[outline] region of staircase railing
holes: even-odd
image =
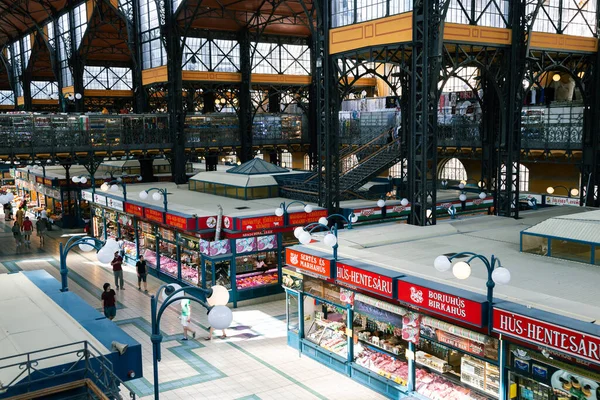
[[[0,375],[3,380],[0,384],[0,398],[5,393],[9,396],[20,395],[63,384],[67,381],[74,381],[84,379],[88,379],[96,385],[104,395],[110,398],[122,398],[121,390],[129,391],[128,398],[136,399],[135,393],[126,388],[122,380],[115,375],[112,362],[108,359],[88,341],[81,341],[69,344],[58,346],[7,357],[0,358]]]

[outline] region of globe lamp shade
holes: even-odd
[[[385,206],[386,202],[385,204],[385,200],[381,199],[380,198],[377,202],[377,206],[381,208]]]
[[[208,319],[209,325],[215,329],[219,329],[220,330],[228,328],[231,324],[233,317],[231,310],[227,306],[221,305],[213,306],[208,315]]]
[[[460,194],[459,196],[459,200],[462,202],[466,201],[467,197],[465,194]]]
[[[483,198],[484,200],[487,196],[485,192],[481,192],[479,195],[479,198],[483,200]]]
[[[313,211],[313,207],[310,205],[305,205],[304,210],[307,213],[311,213]]]
[[[181,289],[181,285],[174,283],[172,283],[165,287],[161,292],[160,296],[162,301],[166,301],[166,299],[179,289]],[[182,297],[183,297],[184,293],[183,291],[179,292],[173,296],[173,299],[178,299]]]
[[[548,194],[553,194],[555,190],[551,185],[550,187],[548,187],[546,191],[547,191]]]
[[[572,188],[570,191],[571,196],[576,197],[579,195],[579,190],[576,188]]]
[[[154,192],[156,193],[153,193],[152,197],[154,201],[160,201],[162,196],[159,192]]]
[[[85,238],[84,238],[80,244],[78,246],[81,251],[85,252],[89,252],[93,250],[94,248],[94,240],[90,238],[89,239]]]
[[[401,205],[403,206],[407,206],[409,203],[409,202],[407,198],[403,198],[401,201]]]
[[[207,303],[211,306],[222,306],[226,305],[229,301],[230,297],[229,291],[224,286],[220,285],[216,285],[211,288],[213,293],[207,299]]]
[[[300,236],[304,230],[302,227],[296,227],[294,230],[294,236],[297,238],[295,239],[299,239]]]
[[[85,184],[87,183],[87,177],[81,177],[80,179],[80,183]]]
[[[310,243],[312,239],[311,234],[308,232],[305,231],[301,233],[298,239],[299,239],[300,243],[306,245]]]
[[[470,266],[467,262],[461,261],[453,265],[453,273],[456,278],[459,279],[463,280],[468,278],[471,274],[471,268]]]
[[[328,219],[326,217],[323,217],[319,218],[318,222],[319,224],[327,226],[328,224]]]
[[[12,202],[14,199],[14,194],[12,193],[8,193],[6,196],[8,200],[8,202]]]
[[[102,248],[97,254],[98,261],[103,264],[108,264],[112,261],[114,256],[114,252],[112,252],[108,249],[104,248]]]
[[[323,241],[326,245],[330,247],[334,247],[337,243],[338,242],[336,237],[335,235],[331,233],[327,233],[324,238]]]
[[[284,215],[284,211],[281,207],[275,209],[275,215],[278,217],[280,217]]]
[[[101,186],[101,190],[106,192],[107,191],[109,190],[109,185],[107,183],[103,183]]]
[[[5,204],[8,203],[8,199],[7,196],[3,195],[0,195],[0,202],[1,204]]]
[[[460,189],[464,189],[465,185],[465,184],[461,182],[461,184],[460,182],[458,186],[459,188]]]
[[[146,191],[141,191],[139,194],[140,199],[145,200],[148,198],[148,192]]]
[[[434,261],[434,265],[435,269],[441,272],[446,272],[450,270],[452,266],[452,264],[448,257],[442,255],[437,257]]]
[[[359,219],[357,215],[353,214],[352,214],[350,218],[350,220],[353,224],[354,223],[358,222],[358,218]]]
[[[501,267],[494,269],[492,273],[492,278],[494,282],[500,285],[505,285],[509,283],[511,278],[511,276],[510,272],[507,268]]]
[[[72,178],[72,182],[77,183],[81,182],[80,181],[80,178],[77,176],[73,176]]]

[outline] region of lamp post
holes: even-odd
[[[231,311],[226,305],[229,301],[229,292],[224,286],[216,285],[209,289],[205,289],[191,286],[184,288],[177,284],[164,284],[158,290],[156,294],[151,296],[151,322],[152,332],[151,337],[153,353],[153,360],[154,396],[155,400],[159,400],[158,364],[161,360],[161,352],[160,345],[163,339],[160,329],[160,320],[167,307],[175,302],[186,299],[200,304],[209,311],[208,318],[210,326],[216,329],[224,329],[230,326],[233,317]],[[186,291],[189,293],[197,293],[201,298],[186,295]],[[159,294],[164,302],[158,308],[158,298]]]
[[[92,197],[95,193],[95,180],[94,176],[90,174],[91,175],[83,175],[73,176],[71,179],[73,183],[82,184],[87,184],[89,178],[91,186],[92,193]]]
[[[556,186],[549,186],[546,190],[548,194],[554,194],[555,190],[555,189],[560,188],[565,189],[569,198],[573,197],[577,197],[579,194],[579,189],[575,188],[572,188],[568,189],[567,187],[560,185]]]
[[[326,217],[323,217],[319,218],[318,223],[327,227],[329,223],[329,219],[333,217],[340,218],[346,222],[347,224],[347,229],[352,229],[352,224],[357,222],[358,221],[358,217],[353,213],[351,213],[348,218],[340,214],[332,214]]]
[[[338,231],[336,223],[330,228],[325,224],[318,222],[315,223],[311,223],[304,227],[299,227],[295,228],[294,232],[294,236],[301,242],[299,243],[306,245],[310,243],[312,239],[311,233],[318,228],[325,228],[328,232],[323,239],[323,243],[324,243],[333,249],[333,257],[337,262],[338,236]]]
[[[291,201],[293,202],[287,204],[284,202],[281,203],[279,207],[275,209],[275,215],[279,217],[284,216],[284,226],[289,224],[289,218],[288,211],[289,207],[295,204],[299,204],[303,206],[304,206],[304,210],[306,213],[310,213],[313,211],[313,207],[311,205],[304,203],[300,201]]]
[[[492,324],[493,298],[493,291],[496,284],[503,285],[509,283],[511,278],[510,271],[502,266],[500,260],[493,255],[489,259],[482,255],[471,252],[461,252],[449,257],[442,255],[438,256],[434,261],[434,267],[441,272],[446,272],[452,269],[452,272],[455,277],[462,280],[467,279],[471,274],[471,268],[470,264],[473,260],[478,259],[483,263],[487,271],[487,281],[486,285],[487,289],[488,315],[488,330],[491,331]],[[469,256],[470,258],[466,261],[460,261],[454,264],[451,261],[462,256]]]
[[[119,244],[113,239],[109,239],[105,242],[93,237],[85,236],[87,237],[71,237],[63,247],[62,241],[59,245],[60,268],[61,280],[61,291],[64,292],[69,291],[68,286],[68,270],[66,262],[68,253],[77,245],[82,252],[89,252],[96,249],[98,260],[102,263],[107,264],[112,260],[114,252],[119,249]]]
[[[168,192],[166,188],[163,189],[159,188],[149,188],[151,189],[144,190],[139,193],[139,196],[142,200],[146,200],[148,197],[150,192],[154,191],[157,193],[153,193],[152,198],[155,201],[160,201],[162,195],[163,200],[164,210],[163,219],[163,223],[166,223],[166,216],[168,209]]]

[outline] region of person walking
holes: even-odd
[[[40,247],[44,247],[44,232],[46,231],[47,225],[46,226],[47,222],[40,217],[38,217],[35,226],[36,230],[36,234],[39,238],[40,242]]]
[[[30,220],[28,216],[26,216],[24,221],[22,227],[24,238],[25,247],[30,248],[31,241],[31,237],[33,230],[33,224]]]
[[[137,263],[136,264],[136,268],[138,279],[138,290],[142,291],[141,290],[141,283],[143,280],[144,286],[144,292],[148,293],[147,286],[147,276],[148,274],[147,265],[143,255],[141,255]]]
[[[122,265],[123,259],[120,255],[119,251],[114,252],[114,257],[111,263],[113,270],[115,282],[115,286],[118,291],[119,288],[124,291],[124,283]],[[118,286],[120,281],[120,287]]]
[[[208,341],[211,340],[214,332],[214,328],[213,327],[209,327],[209,336],[204,339]],[[223,329],[221,338],[224,339],[227,337],[226,334],[225,329]]]
[[[105,317],[112,321],[116,315],[116,295],[115,291],[111,288],[109,283],[105,283],[103,286],[104,290],[101,296],[101,299],[103,303],[104,313]]]
[[[20,207],[16,213],[16,220],[19,224],[19,226],[22,226],[23,224],[25,213],[22,207]]]
[[[17,251],[17,253],[20,249],[23,242],[23,240],[21,232],[21,227],[18,222],[16,220],[12,228],[12,230],[13,236],[15,240]]]
[[[192,336],[195,340],[196,332],[192,330],[189,326],[191,319],[191,303],[189,299],[184,299],[180,301],[181,309],[181,316],[180,318],[183,329],[183,336],[184,336],[182,340],[188,340],[188,332],[192,332]]]

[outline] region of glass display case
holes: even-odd
[[[236,286],[238,290],[250,289],[255,287],[268,285],[277,284],[279,276],[278,271],[278,265],[277,254],[274,252],[266,252],[262,253],[252,254],[236,257]]]
[[[175,232],[164,228],[158,228],[158,232],[160,237],[159,245],[160,263],[160,271],[175,278],[177,278],[178,274],[177,247],[175,235]]]
[[[230,257],[225,259],[206,259],[204,263],[204,287],[209,288],[215,285],[221,285],[231,290],[231,261]]]
[[[347,358],[347,349],[348,339],[346,333],[346,328],[344,323],[318,319],[315,319],[311,325],[306,336],[306,339],[315,344],[344,358]]]
[[[119,237],[119,230],[117,216],[117,212],[106,209],[104,212],[104,216],[106,223],[106,230],[107,238],[111,238],[116,239]]]
[[[182,279],[195,285],[199,285],[199,268],[200,262],[199,243],[198,239],[190,236],[181,235],[179,240],[180,246],[181,270],[181,275]]]

